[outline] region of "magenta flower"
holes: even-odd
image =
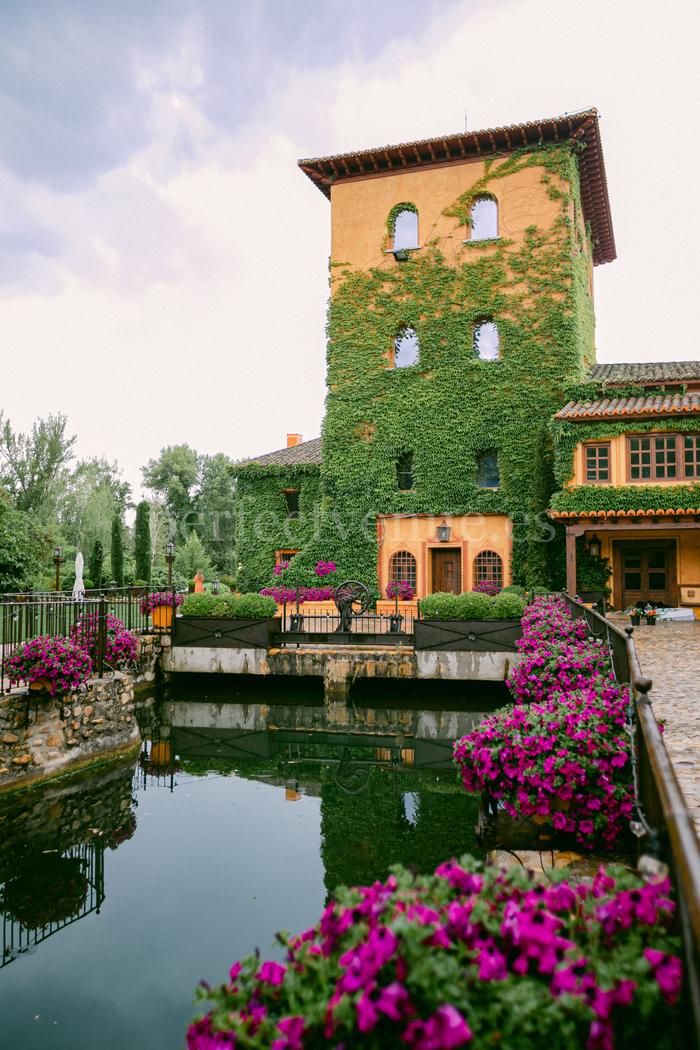
[[[256,975],[258,980],[276,986],[280,985],[283,981],[286,973],[286,966],[272,961],[265,961]]]

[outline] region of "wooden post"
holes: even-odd
[[[566,529],[566,588],[568,593],[571,597],[575,596],[577,590],[576,581],[576,536],[569,526]]]

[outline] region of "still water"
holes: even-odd
[[[448,856],[475,850],[476,801],[462,793],[451,759],[451,742],[504,700],[500,694],[417,696],[410,701],[386,686],[382,695],[344,704],[328,704],[302,696],[248,693],[200,679],[188,679],[175,691],[145,703],[140,713],[143,741],[140,759],[0,800],[0,900],[3,943],[0,964],[0,1050],[180,1050],[192,1011],[193,992],[200,978],[220,983],[235,959],[258,948],[269,957],[280,956],[274,932],[304,928],[316,920],[330,890],[340,883],[372,882],[397,861],[428,871]]]

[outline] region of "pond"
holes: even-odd
[[[451,758],[451,742],[505,700],[498,692],[405,697],[386,683],[380,697],[367,696],[349,704],[325,704],[302,694],[250,691],[190,678],[140,711],[143,741],[141,758],[0,800],[0,896],[3,942],[0,977],[3,1050],[175,1049],[182,1047],[198,980],[221,981],[235,959],[258,948],[270,958],[282,952],[273,939],[278,929],[299,930],[315,922],[331,889],[340,883],[365,883],[386,875],[388,865],[399,862],[428,871],[450,855],[477,851],[474,833],[479,802],[463,794]]]

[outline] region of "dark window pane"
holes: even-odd
[[[665,569],[666,565],[666,556],[664,551],[653,550],[648,552],[648,565],[650,569]]]
[[[498,462],[498,454],[496,450],[487,450],[478,456],[477,465],[477,483],[480,488],[498,488],[500,484],[500,480]]]
[[[625,590],[641,590],[641,574],[632,572],[624,572],[624,586]]]
[[[666,572],[649,572],[649,590],[658,590],[662,591],[666,589]]]
[[[412,453],[406,453],[399,457],[396,464],[397,472],[397,482],[399,490],[410,490],[413,486],[413,457]]]
[[[412,327],[404,327],[400,331],[395,340],[394,345],[394,364],[396,368],[403,368],[412,366],[418,362],[419,350],[419,345],[417,333]]]
[[[284,493],[288,518],[298,518],[299,514],[299,491],[288,491]]]
[[[409,209],[404,209],[397,214],[394,223],[394,229],[393,250],[418,248],[418,216],[416,212]]]
[[[639,553],[635,552],[624,553],[623,565],[627,569],[636,569],[641,568],[641,557]]]
[[[417,578],[416,565],[416,559],[410,552],[400,551],[391,556],[389,567],[389,582],[394,583],[408,582],[415,591]]]

